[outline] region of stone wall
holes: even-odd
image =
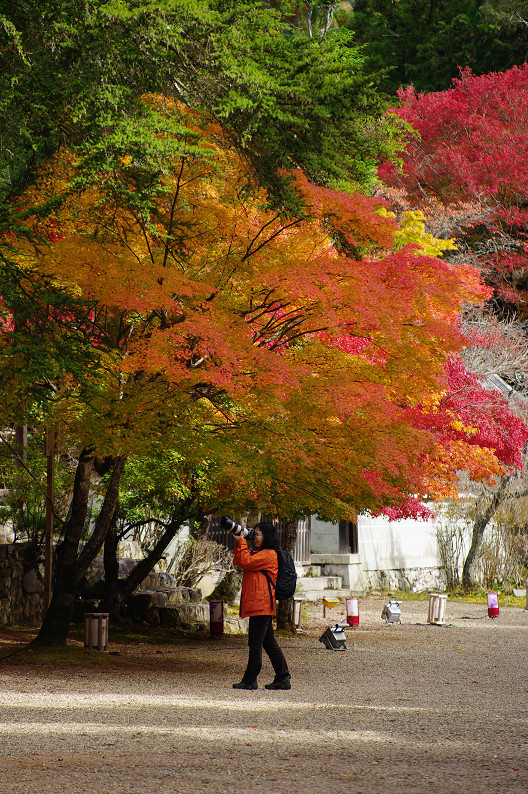
[[[145,578],[140,587],[127,601],[128,616],[137,622],[171,627],[185,632],[194,631],[209,632],[209,603],[200,602],[203,594],[198,590],[177,586],[175,577],[163,572],[152,572]],[[37,572],[29,543],[0,544],[0,625],[13,625],[30,627],[41,626],[42,620],[43,584],[43,563]],[[90,567],[82,583],[81,594],[85,600],[79,599],[79,609],[76,619],[80,621],[85,611],[98,611],[103,582],[104,564],[102,558],[97,558]],[[247,633],[247,621],[224,615],[224,633]],[[120,560],[120,575],[125,577],[138,560]]]
[[[0,544],[0,625],[39,626],[42,621],[43,583],[42,585],[43,565],[39,566],[40,570],[38,574],[31,554],[29,543],[10,544]]]
[[[446,588],[446,579],[444,567],[433,567],[367,570],[362,571],[366,582],[367,590],[398,590],[414,592],[420,592],[433,591],[444,592]]]

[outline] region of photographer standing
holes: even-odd
[[[233,525],[232,530],[236,540],[234,555],[234,564],[243,569],[242,588],[240,607],[240,617],[249,617],[249,631],[248,635],[249,657],[246,670],[241,681],[232,686],[236,689],[257,690],[257,678],[262,666],[262,650],[264,649],[269,657],[275,673],[274,682],[264,685],[266,689],[290,690],[291,686],[289,669],[283,654],[275,638],[272,623],[276,610],[274,588],[269,584],[263,571],[267,572],[275,584],[278,572],[277,552],[279,544],[275,528],[271,522],[262,522],[250,531],[227,519]],[[251,552],[245,538],[253,535]]]

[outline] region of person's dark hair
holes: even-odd
[[[255,529],[259,528],[263,535],[263,541],[261,549],[272,549],[277,551],[279,548],[279,542],[275,526],[271,522],[266,521],[255,524]]]

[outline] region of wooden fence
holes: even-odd
[[[293,556],[296,563],[301,564],[310,564],[310,518],[306,518],[298,522],[296,543]],[[228,530],[220,526],[218,517],[212,517],[209,526],[207,535],[208,539],[216,542],[230,549],[234,549],[234,539],[232,533]],[[282,544],[285,522],[280,521],[276,523],[280,544]]]

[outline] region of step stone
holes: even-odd
[[[342,589],[342,576],[318,576],[316,577],[299,577],[297,581],[297,587],[312,591],[323,591],[333,589]]]

